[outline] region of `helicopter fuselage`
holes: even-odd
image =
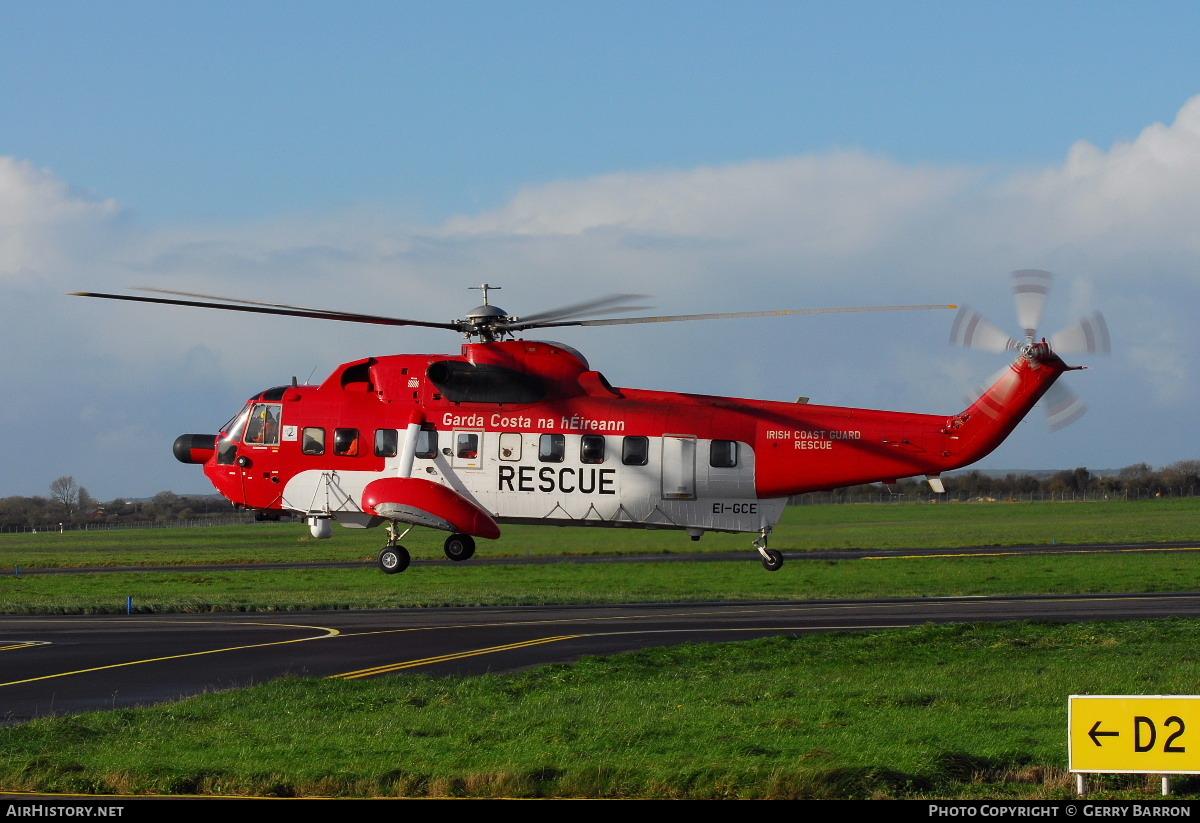
[[[921,475],[931,478],[979,459],[997,446],[1067,366],[1042,343],[1028,348],[997,384],[960,415],[931,415],[616,388],[570,347],[548,342],[509,340],[463,344],[461,355],[401,355],[374,357],[344,364],[319,386],[283,386],[260,393],[216,437],[185,435],[176,444],[177,458],[200,464],[217,489],[237,505],[266,512],[290,511],[352,527],[369,527],[397,521],[491,538],[500,535],[497,524],[520,523],[683,529],[696,539],[706,531],[766,533],[778,522],[790,495]]]

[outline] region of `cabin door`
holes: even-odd
[[[662,498],[667,499],[689,500],[695,498],[696,479],[695,474],[696,437],[689,435],[663,435],[662,469]]]

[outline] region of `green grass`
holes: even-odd
[[[868,548],[927,548],[985,545],[1003,546],[1187,540],[1200,539],[1200,501],[1199,497],[1155,500],[1061,503],[979,503],[822,505],[789,507],[771,539],[772,547],[785,551]],[[359,530],[336,527],[333,540],[313,540],[303,522],[234,526],[0,535],[0,569],[64,566],[147,565],[188,565],[265,562],[370,560],[376,555],[386,539],[382,529]],[[479,557],[562,556],[746,551],[750,549],[751,535],[706,534],[700,542],[689,541],[683,532],[631,529],[505,526],[500,541],[479,541]],[[442,533],[417,528],[403,542],[416,559],[441,558]]]
[[[1200,643],[1200,620],[930,627],[863,634],[829,634],[654,650],[483,678],[388,677],[353,682],[291,679],[157,707],[40,720],[0,730],[0,787],[36,791],[254,794],[283,796],[756,797],[1071,797],[1066,770],[1066,696],[1073,693],[1196,694],[1200,661],[1184,651]],[[791,508],[771,544],[790,553],[815,549],[998,546],[994,556],[788,562],[779,573],[767,573],[755,562],[420,566],[390,577],[371,568],[225,572],[182,568],[168,572],[0,576],[0,612],[121,612],[129,595],[140,612],[702,600],[831,598],[1186,590],[1200,589],[1200,565],[1191,553],[1004,555],[1002,546],[1195,539],[1200,499],[1104,503],[813,506]],[[382,533],[340,530],[335,541],[311,541],[303,524],[259,524],[251,527],[0,536],[0,566],[169,564],[372,558]],[[501,543],[481,546],[481,554],[632,553],[746,550],[747,536],[708,535],[697,545],[678,533],[588,529],[511,528]],[[1143,777],[1108,776],[1095,796],[1154,798],[1158,784]],[[426,531],[405,540],[417,558],[440,557],[441,535]],[[1179,780],[1176,790],[1200,798],[1200,785]]]
[[[138,612],[260,611],[408,607],[912,597],[1059,593],[1175,591],[1200,589],[1200,564],[1192,554],[1163,552],[1150,554],[1014,556],[824,561],[792,559],[778,573],[765,572],[756,561],[700,563],[552,564],[546,565],[415,567],[392,577],[373,568],[158,572],[0,576],[0,614],[123,613],[129,596]]]
[[[755,798],[1070,797],[1073,789],[1066,773],[1066,697],[1076,693],[1190,693],[1200,677],[1200,660],[1179,652],[1200,643],[1200,621],[1176,619],[1150,622],[930,626],[865,634],[818,634],[727,644],[687,645],[545,667],[521,673],[471,678],[404,676],[361,681],[287,679],[244,691],[207,695],[166,706],[40,720],[0,730],[0,782],[7,790],[109,793],[205,793],[266,795]],[[1106,777],[1092,796],[1154,798],[1157,784],[1142,778]],[[1191,798],[1197,787],[1180,780],[1176,787]]]

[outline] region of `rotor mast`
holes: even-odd
[[[479,286],[467,287],[472,290],[480,290],[483,294],[483,304],[468,312],[465,320],[455,320],[456,324],[468,340],[478,336],[480,342],[491,343],[503,338],[505,334],[511,334],[501,325],[516,318],[510,318],[505,310],[489,303],[488,294],[489,290],[499,290],[503,288],[485,283]]]

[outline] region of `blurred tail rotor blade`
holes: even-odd
[[[1022,270],[1013,272],[1013,291],[1015,298],[1019,325],[1023,327],[1028,343],[1034,342],[1041,322],[1046,299],[1053,277],[1049,272],[1041,270]]]
[[[1054,383],[1041,400],[1046,416],[1048,425],[1052,431],[1057,431],[1075,422],[1087,411],[1087,407],[1075,393],[1060,381]]]
[[[1019,349],[1019,343],[1010,336],[985,319],[976,311],[967,306],[963,306],[959,310],[951,330],[951,343],[966,348],[972,348],[995,352],[1002,352]]]
[[[1097,353],[1110,353],[1111,345],[1107,325],[1102,314],[1098,311],[1081,319],[1073,325],[1053,335],[1048,341],[1053,351],[1062,354]]]
[[[986,382],[972,390],[964,398],[968,405],[973,405],[987,394],[989,402],[984,404],[983,410],[991,416],[995,416],[996,409],[1005,405],[1010,398],[1013,390],[1019,382],[1018,378],[1011,365],[1007,365],[990,376]]]

